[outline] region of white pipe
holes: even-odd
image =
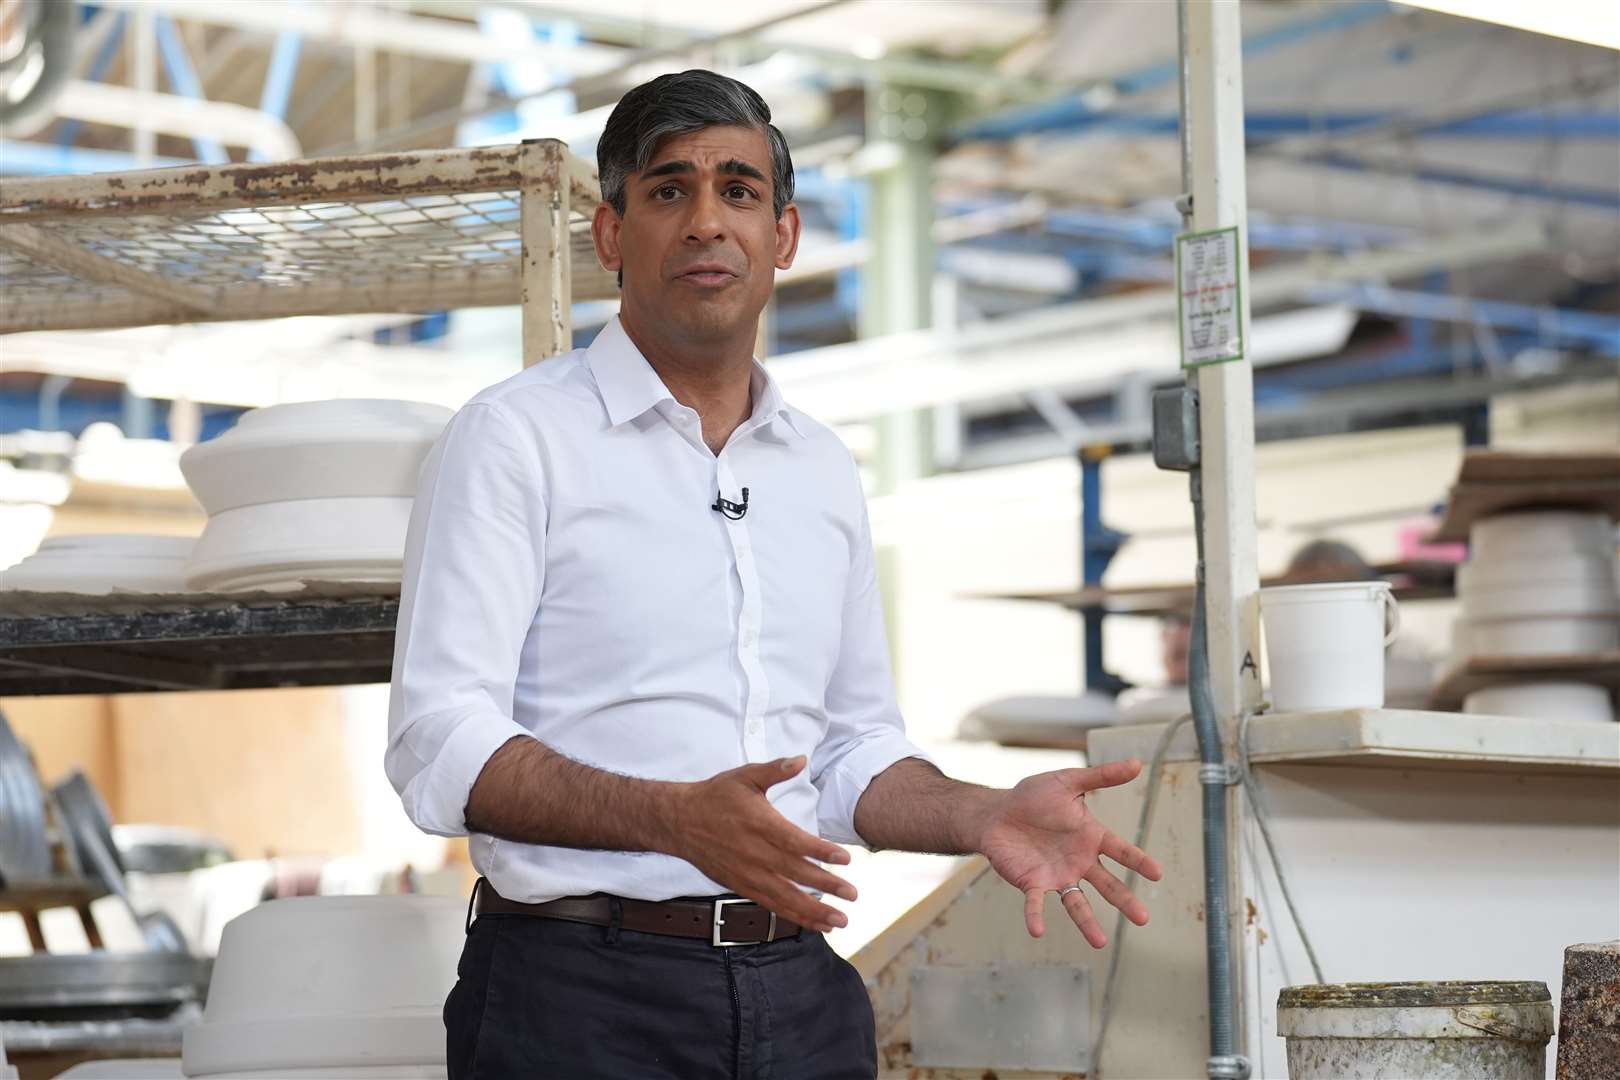
[[[297,4],[274,0],[107,0],[101,6],[135,12],[144,11],[207,24],[273,34],[289,30],[310,39],[427,57],[473,63],[536,60],[565,71],[586,74],[606,70],[620,62],[629,50],[585,44],[561,46],[531,39],[502,38],[486,35],[470,23],[414,16],[365,5],[332,3]]]
[[[249,107],[223,102],[213,102],[89,81],[68,82],[53,107],[59,115],[105,125],[158,132],[189,138],[198,136],[214,138],[231,145],[260,151],[269,161],[301,157],[301,146],[290,126],[270,115]]]

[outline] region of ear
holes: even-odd
[[[785,207],[781,216],[776,223],[775,267],[779,270],[785,270],[791,267],[795,258],[801,231],[801,219],[795,204],[790,203]]]
[[[592,236],[598,260],[603,269],[612,272],[622,270],[623,263],[619,243],[621,218],[611,205],[605,202],[597,206],[592,222]]]

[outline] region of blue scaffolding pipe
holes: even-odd
[[[1569,111],[1515,110],[1429,124],[1418,122],[1411,130],[1432,137],[1483,139],[1563,138],[1568,139],[1620,139],[1620,111]],[[1015,122],[999,121],[969,126],[959,136],[965,139],[1002,140],[1029,134],[1113,134],[1174,136],[1180,123],[1176,113],[1134,113],[1092,109],[1077,101],[1069,108]],[[1347,112],[1253,111],[1245,115],[1245,135],[1250,146],[1276,139],[1308,135],[1324,135],[1403,124],[1406,118],[1399,112]]]
[[[1310,164],[1354,172],[1374,172],[1432,183],[1462,187],[1616,211],[1620,211],[1620,193],[1610,189],[1580,187],[1554,184],[1522,177],[1497,176],[1429,166],[1408,166],[1375,162],[1341,153],[1323,153],[1299,159]]]
[[[197,100],[207,100],[201,82],[193,68],[176,24],[168,16],[158,16],[154,21],[154,27],[164,66],[173,87],[182,96]],[[203,161],[211,163],[228,163],[230,158],[223,144],[215,139],[195,134],[191,140],[195,151]]]
[[[120,49],[127,22],[127,12],[118,12],[112,27],[95,56],[87,73],[87,81],[100,82]],[[56,142],[63,147],[72,146],[82,126],[82,122],[74,117],[63,120]]]
[[[1583,345],[1605,355],[1620,356],[1620,318],[1603,314],[1493,300],[1480,300],[1365,284],[1315,287],[1309,293],[1312,300],[1326,303],[1343,302],[1371,312],[1427,322],[1431,320],[1482,325],[1534,334],[1544,343],[1566,343]]]
[[[1295,21],[1274,29],[1245,37],[1243,49],[1246,57],[1293,45],[1320,35],[1385,17],[1392,11],[1386,0],[1345,0],[1330,6],[1328,13]],[[1110,115],[1088,103],[1085,91],[1031,106],[1025,106],[973,122],[953,134],[956,139],[1002,139],[1072,121],[1076,117]],[[1178,76],[1179,61],[1170,59],[1112,79],[1112,89],[1121,96],[1128,96],[1173,83]]]
[[[283,31],[276,37],[261,93],[260,110],[284,121],[297,73],[301,50],[301,35],[292,31]]]
[[[1252,215],[1248,226],[1250,242],[1257,249],[1313,251],[1328,248],[1355,250],[1410,240],[1413,230],[1401,227],[1310,218],[1270,220]],[[1161,217],[1141,210],[1123,212],[1079,208],[1052,209],[1043,216],[1039,224],[1048,232],[1063,236],[1133,245],[1161,252],[1169,251],[1181,228],[1172,211]],[[944,217],[990,210],[1011,204],[1004,200],[984,199],[980,200],[954,200],[940,207]]]

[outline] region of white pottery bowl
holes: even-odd
[[[465,902],[454,898],[415,896],[304,897],[273,901],[251,910],[227,924],[213,973],[203,1022],[185,1031],[183,1061],[187,1077],[278,1076],[345,1076],[444,1077],[445,1037],[441,1006],[454,983],[464,937]]]
[[[1557,558],[1580,553],[1613,559],[1616,548],[1615,525],[1606,514],[1569,511],[1536,511],[1493,515],[1476,521],[1470,529],[1470,549],[1473,560],[1488,562],[1500,560]]]
[[[1612,583],[1594,584],[1553,582],[1538,585],[1529,583],[1513,586],[1459,590],[1462,611],[1466,617],[1476,621],[1529,617],[1574,616],[1620,616],[1620,596]]]
[[[186,565],[186,583],[194,592],[268,588],[304,581],[398,582],[402,575],[404,546],[413,500],[407,497],[303,499],[241,507],[212,514]]]
[[[0,573],[0,589],[26,591],[102,595],[118,591],[146,593],[177,593],[185,591],[184,565],[196,541],[190,537],[137,534],[74,534],[46,538],[34,554]]]
[[[1620,648],[1620,619],[1612,616],[1594,617],[1559,616],[1482,620],[1471,620],[1467,634],[1472,656],[1548,656],[1599,652]]]
[[[1612,552],[1606,555],[1588,552],[1579,552],[1544,556],[1487,560],[1475,559],[1457,567],[1457,587],[1460,592],[1483,588],[1496,588],[1519,585],[1568,584],[1615,591],[1620,562]]]
[[[1463,711],[1467,713],[1578,721],[1613,722],[1615,715],[1609,692],[1603,687],[1583,683],[1561,682],[1547,682],[1503,685],[1475,691],[1465,698]]]
[[[112,1059],[83,1062],[57,1074],[55,1080],[185,1080],[180,1060],[176,1058],[145,1058],[141,1059]]]
[[[290,500],[356,496],[379,497],[413,497],[421,464],[453,413],[443,406],[414,402],[371,399],[340,399],[272,406],[247,412],[229,432],[193,447],[182,455],[181,468],[190,487],[210,515],[241,507]]]

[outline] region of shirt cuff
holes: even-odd
[[[471,790],[490,757],[505,743],[518,736],[532,736],[531,732],[511,719],[497,713],[474,712],[459,718],[430,764],[412,780],[405,794],[410,817],[422,830],[436,835],[454,837],[469,834],[464,812]]]
[[[862,742],[848,751],[819,777],[818,830],[823,838],[844,844],[852,844],[867,848],[871,847],[855,830],[854,817],[857,804],[872,780],[898,761],[914,757],[937,766],[933,759],[900,734],[887,734]]]

